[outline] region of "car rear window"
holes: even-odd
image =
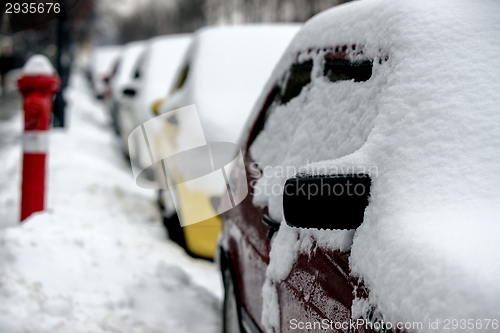
[[[269,94],[263,107],[261,114],[250,138],[251,143],[263,128],[269,116],[276,107],[287,103],[299,96],[303,89],[311,83],[311,75],[314,64],[310,54],[323,51],[322,74],[332,83],[343,81],[365,82],[371,78],[373,67],[373,60],[364,58],[362,48],[354,45],[349,48],[347,46],[332,48],[327,48],[320,50],[308,50],[304,60],[291,65],[288,71],[284,74],[282,78],[273,88]],[[383,58],[381,56],[380,63],[387,60],[387,57]]]
[[[354,82],[359,82],[366,81],[372,76],[373,61],[367,60],[357,61],[353,61],[346,59],[325,59],[324,70],[323,75],[328,78],[331,82],[335,82],[345,80],[354,80]]]
[[[295,97],[299,95],[303,87],[310,83],[311,79],[311,73],[313,66],[313,61],[309,60],[301,63],[297,63],[292,65],[288,73],[288,77],[286,78],[286,82],[280,98],[280,104],[285,104]]]

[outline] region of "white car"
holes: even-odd
[[[273,69],[289,43],[300,28],[300,24],[263,24],[225,27],[213,27],[201,29],[197,32],[168,98],[160,107],[160,113],[169,119],[162,124],[162,129],[150,145],[163,156],[183,152],[185,147],[190,146],[192,142],[223,142],[236,143],[246,120]],[[189,252],[205,257],[213,257],[216,241],[220,228],[219,207],[217,203],[225,188],[223,183],[206,178],[197,183],[200,187],[187,185],[186,180],[192,179],[192,175],[197,174],[202,163],[197,160],[182,166],[174,166],[167,164],[166,170],[161,170],[160,165],[155,163],[155,178],[160,185],[164,181],[163,174],[168,176],[177,183],[181,183],[171,196],[167,190],[161,190],[160,202],[165,218],[164,222],[171,236],[180,234],[177,238],[182,245],[184,241]],[[164,113],[195,103],[203,131],[198,131],[186,117],[170,116],[177,113]],[[175,219],[175,211],[173,198],[176,202],[177,216],[185,227],[179,232],[179,223]],[[195,157],[203,158],[204,154],[199,154]]]
[[[172,90],[168,99],[161,107],[161,113],[192,104],[196,105],[204,128],[207,141],[221,141],[236,142],[243,126],[255,102],[271,72],[290,41],[300,28],[299,24],[269,24],[267,25],[247,25],[228,27],[212,27],[202,29],[196,33],[195,39],[187,54],[175,86]]]
[[[134,66],[133,74],[133,78],[128,85],[124,86],[123,92],[124,96],[117,115],[117,122],[125,150],[137,151],[133,143],[129,146],[128,137],[131,131],[153,117],[151,110],[151,106],[154,101],[164,96],[172,84],[178,69],[187,50],[191,41],[190,35],[186,34],[180,34],[178,35],[172,35],[156,37],[148,41],[144,51],[138,59]],[[144,156],[147,152],[138,151],[138,159],[132,162],[143,166],[149,162],[148,156]]]
[[[104,95],[106,87],[106,78],[113,72],[113,68],[116,64],[118,60],[122,50],[122,46],[100,46],[95,49],[92,53],[89,63],[89,69],[92,83],[92,87],[94,91],[97,98],[102,99]]]
[[[123,99],[123,89],[132,82],[134,78],[135,65],[139,57],[144,51],[146,47],[146,42],[142,41],[135,41],[137,42],[132,42],[125,45],[123,52],[120,57],[117,69],[115,74],[111,80],[110,84],[111,88],[111,95],[108,102],[108,106],[113,120],[114,127],[119,135],[117,120],[116,118],[118,110]]]

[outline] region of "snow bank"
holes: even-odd
[[[0,131],[1,135],[0,140],[0,180],[1,184],[0,191],[0,228],[15,225],[20,220],[20,190],[21,184],[20,169],[20,165],[22,161],[22,136],[24,125],[23,114],[21,110],[21,105],[14,106],[19,111],[9,119],[0,121]]]
[[[422,1],[415,3],[400,0],[380,1],[366,0],[343,5],[322,13],[310,20],[293,41],[268,82],[266,93],[296,59],[298,53],[313,49],[356,44],[363,47],[364,56],[374,59],[373,76],[366,82],[343,81],[332,83],[323,78],[320,65],[323,53],[309,55],[315,62],[310,86],[288,104],[277,107],[251,148],[252,157],[264,165],[306,167],[311,173],[322,174],[340,170],[373,170],[370,205],[366,209],[364,223],[356,231],[352,241],[350,265],[353,275],[362,277],[370,291],[369,302],[379,308],[385,320],[426,322],[448,318],[469,319],[498,318],[500,290],[500,265],[494,254],[500,252],[500,243],[494,239],[500,230],[500,178],[494,172],[500,162],[500,133],[498,129],[500,97],[500,68],[493,63],[500,53],[497,38],[500,32],[500,22],[496,17],[500,4],[495,1],[472,3],[468,1]],[[295,245],[287,260],[281,260],[283,243],[295,239],[299,244],[312,237],[322,246],[338,249],[348,242],[349,235],[340,231],[301,231],[289,228],[283,223],[271,250],[271,263],[267,271],[268,285],[285,279],[299,250],[307,253],[311,247]],[[268,195],[254,198],[255,205],[268,205],[273,218],[282,219],[281,195]],[[263,319],[269,330],[276,327],[278,312],[263,313]],[[282,184],[288,175],[260,179],[258,186]],[[272,309],[273,298],[264,294],[265,307]],[[353,317],[363,314],[355,301]],[[256,119],[258,107],[252,114],[250,124]],[[388,55],[388,61],[376,61]],[[257,105],[263,105],[264,93]]]
[[[32,216],[21,226],[0,230],[0,332],[178,332],[219,332],[220,277],[214,264],[188,258],[180,247],[166,240],[155,203],[154,192],[137,188],[120,153],[119,145],[108,124],[109,120],[102,104],[96,103],[85,89],[85,83],[80,76],[73,76],[68,94],[70,122],[69,131],[53,130],[51,134],[49,161],[49,197],[46,211]]]
[[[114,63],[118,58],[120,54],[121,50],[121,46],[102,46],[96,48],[93,52],[90,59],[90,64],[93,77],[96,79],[109,73],[111,70]]]

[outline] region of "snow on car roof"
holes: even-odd
[[[152,114],[150,107],[155,100],[164,97],[172,85],[179,67],[192,40],[190,33],[161,36],[150,39],[144,55],[144,61],[141,66],[144,77],[141,80],[141,93],[138,102],[140,105],[141,110],[140,114],[144,121],[149,120]]]
[[[310,86],[287,104],[276,108],[251,148],[252,157],[266,166],[307,166],[311,173],[322,174],[345,171],[350,173],[373,167],[371,196],[363,224],[356,230],[352,242],[350,264],[353,275],[362,277],[370,291],[369,302],[381,311],[386,321],[423,321],[423,331],[428,331],[427,321],[441,320],[440,331],[444,318],[496,318],[500,312],[500,264],[495,254],[500,253],[500,177],[496,173],[500,160],[500,79],[500,68],[495,64],[500,52],[500,22],[497,18],[500,6],[496,1],[475,2],[455,0],[409,2],[401,0],[365,0],[339,6],[313,17],[296,36],[265,87],[267,93],[297,58],[299,52],[309,52],[315,61]],[[321,245],[344,250],[352,233],[341,231],[297,230],[283,224],[273,243],[265,290],[269,291],[272,283],[286,278],[301,247],[307,249],[312,239]],[[323,60],[322,48],[352,46],[361,47],[365,58],[385,61],[374,61],[372,78],[365,82],[342,81],[330,83],[318,69]],[[273,218],[282,220],[282,197],[273,193],[253,198],[256,205],[268,205]],[[277,309],[272,298],[264,295],[263,321],[268,328],[279,325]],[[356,300],[353,305],[354,317],[363,315],[364,300]],[[258,182],[262,189],[264,182],[283,184],[285,177],[267,177]],[[265,98],[263,92],[252,114],[249,124],[253,124]]]
[[[90,62],[91,64],[92,72],[94,76],[101,76],[109,74],[111,72],[113,64],[118,58],[122,49],[122,46],[100,46],[95,49],[92,54]]]
[[[221,141],[236,142],[243,126],[255,102],[271,72],[288,44],[299,29],[300,25],[296,24],[262,24],[225,27],[218,27],[204,28],[198,32],[193,47],[193,60],[188,78],[193,84],[193,94],[204,128],[207,141]]]
[[[151,39],[148,54],[146,74],[146,80],[149,87],[157,92],[158,98],[164,96],[172,84],[179,66],[192,40],[191,34],[179,34],[175,35],[162,36]]]

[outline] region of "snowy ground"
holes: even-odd
[[[219,332],[221,290],[219,274],[214,264],[190,258],[175,244],[167,240],[154,203],[155,197],[153,192],[139,188],[134,183],[130,169],[121,154],[118,139],[112,134],[108,116],[101,104],[94,100],[81,76],[74,74],[68,92],[69,130],[53,130],[51,134],[47,210],[31,217],[20,227],[12,226],[19,216],[19,142],[21,116],[15,116],[0,123],[1,140],[11,136],[16,143],[0,146],[0,223],[4,228],[0,230],[0,333],[20,332],[118,332],[198,332]]]
[[[19,171],[21,148],[20,144],[22,131],[21,116],[21,100],[18,92],[12,92],[0,97],[0,227],[14,224],[19,218],[19,209],[12,209],[19,205],[18,201],[20,185],[19,184],[20,179]]]

